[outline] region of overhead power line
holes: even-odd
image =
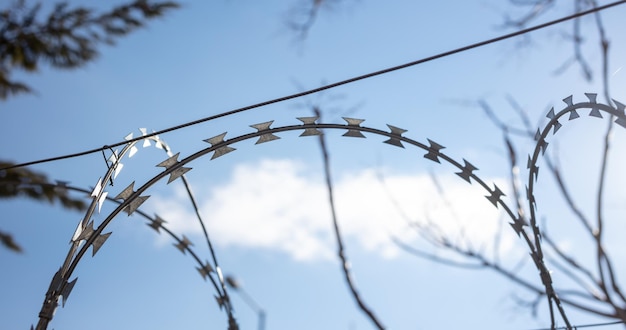
[[[387,68],[333,83],[320,87],[258,103],[225,112],[171,127],[132,139],[108,145],[102,147],[71,154],[17,164],[2,168],[0,170],[22,167],[87,155],[147,138],[177,130],[234,114],[259,108],[316,93],[370,78],[392,72],[397,71],[428,62],[481,47],[555,25],[597,12],[626,3],[626,0],[621,0],[567,16],[541,24],[497,37],[468,45],[407,63]]]

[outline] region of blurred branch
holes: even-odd
[[[405,251],[417,257],[433,261],[450,266],[468,269],[490,269],[503,276],[512,282],[538,295],[538,299],[546,296],[544,288],[536,285],[522,277],[518,271],[505,269],[502,265],[487,258],[482,254],[460,246],[442,237],[440,243],[446,250],[453,252],[465,258],[478,261],[474,264],[465,263],[441,257],[415,249],[395,239],[394,242]],[[568,296],[579,296],[583,295],[579,291],[569,290],[556,290],[561,294],[560,301],[578,309],[604,317],[617,318],[616,314],[608,313],[594,307],[572,299]],[[587,299],[595,300],[589,297],[583,297]]]
[[[0,199],[24,197],[34,200],[52,203],[59,202],[65,209],[81,211],[85,210],[87,206],[83,200],[70,197],[67,193],[62,184],[58,186],[50,182],[44,174],[23,168],[14,168],[0,171]],[[5,232],[0,231],[0,241],[4,247],[16,252],[22,252],[22,248],[18,245],[10,234]],[[0,167],[6,167],[14,164],[6,161],[0,161]]]
[[[397,238],[392,237],[392,241],[402,249],[411,254],[427,260],[439,263],[445,265],[460,268],[471,269],[475,269],[484,268],[485,265],[481,263],[469,263],[461,262],[443,257],[417,249],[403,242]]]
[[[26,168],[14,168],[6,170],[0,171],[0,198],[8,198],[25,197],[39,201],[46,201],[51,203],[58,202],[66,209],[81,211],[87,209],[84,200],[71,198],[65,190],[52,184],[48,185],[41,185],[51,183],[46,176],[42,173],[30,170]],[[14,164],[4,161],[0,161],[0,167],[7,167]],[[29,185],[30,183],[38,184],[40,185]]]
[[[612,289],[618,296],[621,300],[621,305],[626,304],[626,298],[617,282],[612,262],[605,251],[602,243],[603,225],[603,208],[604,186],[606,179],[611,138],[614,125],[613,120],[613,116],[609,116],[603,142],[603,150],[597,196],[597,235],[596,240],[597,244],[598,264],[601,276],[604,282],[603,269],[603,263],[606,267],[608,282]],[[600,47],[602,51],[602,80],[605,97],[608,104],[612,104],[612,99],[610,95],[610,89],[608,73],[609,71],[609,49],[610,43],[607,36],[600,13],[595,13],[594,16],[600,41]],[[622,320],[626,321],[626,313],[623,308],[617,308],[621,315]],[[589,3],[595,8],[597,5],[597,0],[589,0]]]
[[[337,253],[341,263],[345,279],[351,293],[357,304],[362,311],[378,329],[385,329],[385,328],[375,315],[371,309],[364,303],[357,290],[352,277],[350,268],[350,264],[345,254],[344,245],[338,222],[334,201],[334,195],[331,175],[329,154],[327,149],[324,134],[319,134],[319,142],[322,153],[322,157],[324,165],[325,178],[328,194],[330,208],[338,247]],[[316,116],[321,117],[321,112],[318,107],[313,107],[313,110]]]
[[[292,7],[287,20],[286,24],[288,28],[296,32],[301,40],[306,39],[306,38],[310,30],[317,19],[320,10],[323,5],[327,5],[332,2],[339,2],[343,0],[304,0]]]
[[[572,31],[570,35],[565,34],[564,39],[568,40],[573,46],[573,55],[562,63],[554,72],[556,74],[562,74],[574,64],[578,64],[582,70],[582,74],[585,80],[590,81],[593,79],[593,71],[589,63],[583,54],[582,47],[585,40],[583,36],[581,27],[582,19],[577,17],[572,23]],[[504,26],[517,29],[521,29],[527,26],[536,20],[554,6],[555,0],[508,0],[514,7],[527,8],[526,12],[516,19],[505,14],[505,21]],[[573,9],[574,13],[578,13],[590,7],[597,7],[596,0],[573,0]]]
[[[557,255],[560,258],[570,267],[566,268],[560,265],[557,260],[552,260],[556,267],[562,268],[562,271],[576,282],[582,287],[586,288],[592,295],[597,296],[597,292],[592,288],[588,288],[586,284],[576,276],[571,272],[572,269],[578,271],[587,277],[593,284],[599,285],[600,281],[594,277],[590,270],[585,268],[571,256],[567,255],[563,250],[559,248],[557,244],[552,240],[551,235],[548,234],[545,228],[542,231],[544,240]]]
[[[231,275],[228,275],[224,278],[227,285],[240,295],[247,305],[257,313],[258,321],[257,319],[258,326],[258,330],[265,330],[266,314],[264,309],[254,300],[237,280]]]
[[[16,243],[11,235],[5,232],[1,231],[0,232],[0,241],[2,245],[11,250],[19,253],[23,252],[22,248]]]
[[[517,7],[530,7],[530,9],[520,17],[516,18],[512,18],[506,14],[505,18],[505,26],[511,26],[517,28],[523,28],[527,26],[532,21],[536,19],[553,6],[555,0],[509,0],[509,3]]]
[[[62,184],[59,186],[50,182],[44,174],[24,168],[14,168],[0,171],[0,199],[4,199],[24,197],[37,201],[46,201],[50,203],[59,202],[65,209],[81,211],[86,210],[86,203],[81,199],[76,199],[69,196],[66,190],[62,188]],[[9,233],[0,231],[0,241],[2,245],[11,250],[17,252],[22,252],[21,246],[17,244]],[[0,160],[0,167],[5,167],[13,165],[12,163]]]
[[[291,11],[290,16],[286,22],[288,28],[296,32],[300,39],[306,39],[308,33],[315,22],[321,6],[324,0],[306,0],[307,3],[300,7],[294,7]]]

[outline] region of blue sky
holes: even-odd
[[[516,13],[504,2],[435,1],[426,5],[413,1],[346,1],[322,12],[304,41],[283,24],[303,1],[186,1],[179,10],[103,50],[99,60],[75,71],[56,71],[45,67],[36,75],[20,76],[38,92],[4,101],[0,135],[3,157],[21,163],[120,142],[128,133],[141,134],[139,128],[157,130],[410,61],[513,31],[501,27],[504,13]],[[506,219],[483,197],[486,192],[457,178],[449,165],[429,162],[416,147],[396,148],[369,134],[365,140],[342,137],[343,131],[327,131],[337,202],[337,210],[358,289],[365,300],[389,329],[529,329],[550,327],[546,304],[540,304],[537,319],[513,297],[530,299],[534,296],[487,270],[464,270],[421,260],[399,249],[390,239],[396,237],[429,251],[430,247],[407,227],[402,211],[414,221],[433,219],[446,235],[489,252],[494,250],[493,234]],[[182,158],[208,146],[203,140],[228,131],[227,139],[254,131],[249,125],[274,120],[272,127],[298,124],[296,117],[311,116],[310,104],[320,105],[324,122],[343,123],[342,116],[366,119],[362,125],[387,130],[386,123],[408,130],[404,135],[426,144],[427,138],[444,145],[451,158],[470,160],[485,181],[496,183],[509,193],[502,135],[474,103],[486,99],[505,122],[520,123],[505,98],[510,94],[537,123],[551,106],[561,109],[568,94],[577,102],[586,101],[584,92],[602,92],[599,76],[601,55],[595,32],[588,33],[584,51],[597,77],[592,83],[584,81],[577,65],[557,76],[552,72],[571,56],[573,47],[562,38],[571,31],[571,22],[533,33],[529,39],[517,38],[309,96],[175,131],[159,136]],[[267,329],[372,329],[352,300],[340,269],[325,192],[322,162],[316,139],[290,132],[265,145],[247,141],[235,144],[236,151],[212,161],[207,156],[193,162],[187,177],[198,200],[223,271],[236,276],[251,296],[268,312]],[[193,259],[174,248],[172,239],[151,230],[140,216],[119,215],[106,230],[114,233],[94,258],[84,257],[75,273],[79,279],[64,308],[58,309],[50,329],[172,328],[200,329],[225,327],[225,319],[214,301],[212,287],[199,276]],[[25,329],[35,322],[50,280],[64,259],[81,214],[23,200],[0,201],[1,228],[12,233],[25,249],[24,255],[2,250],[4,294],[0,298],[2,329]],[[583,211],[592,214],[599,147],[605,123],[588,118],[564,127],[553,144]],[[199,256],[210,258],[181,181],[152,186],[142,211],[162,216],[174,232],[190,237]],[[537,196],[541,216],[549,219],[562,247],[590,262],[586,238],[570,223],[549,177],[540,177]],[[31,167],[77,187],[92,188],[107,170],[101,153]],[[618,35],[624,28],[622,6],[601,13],[611,40],[610,86],[613,99],[626,99],[625,43]],[[113,197],[134,180],[138,186],[163,170],[154,166],[168,157],[152,146],[123,161],[125,166],[109,192]],[[608,218],[617,219],[623,211],[621,189],[626,182],[622,169],[624,132],[616,131],[605,207]],[[511,228],[504,228],[498,250],[503,263],[514,264],[527,252]],[[256,328],[256,315],[236,293],[231,292],[236,316],[243,330]],[[619,247],[621,223],[612,221],[606,244]],[[567,309],[575,325],[605,321]],[[430,172],[444,184],[452,209],[437,195]],[[541,18],[545,21],[570,13],[571,8],[556,8]],[[115,207],[107,203],[93,218],[98,225]],[[533,268],[522,269],[534,283],[541,283]],[[519,140],[521,154],[532,151],[532,144]],[[582,28],[593,32],[593,20],[584,19]],[[616,261],[626,257],[618,248],[613,255]]]

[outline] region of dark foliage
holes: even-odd
[[[162,16],[165,12],[178,7],[177,3],[168,1],[154,2],[147,0],[139,0],[118,6],[105,13],[97,13],[91,9],[80,7],[73,8],[64,2],[56,4],[51,12],[42,18],[41,11],[41,3],[27,4],[25,0],[19,0],[0,12],[0,99],[5,99],[13,95],[32,91],[30,87],[22,82],[11,80],[11,73],[15,70],[36,72],[42,61],[56,68],[70,69],[79,67],[95,59],[99,53],[98,48],[102,43],[113,44],[116,39],[142,27],[147,20]]]
[[[46,201],[52,203],[57,202],[66,208],[81,211],[87,208],[84,200],[72,198],[68,195],[67,191],[62,188],[62,184],[50,182],[44,174],[32,171],[25,168],[16,168],[7,170],[0,171],[0,198],[4,199],[9,198],[25,197],[39,201]],[[22,251],[21,247],[15,242],[10,234],[5,232],[0,231],[0,244],[14,251],[18,252]],[[0,167],[6,167],[14,164],[0,161]]]
[[[23,82],[12,80],[11,74],[17,70],[27,72],[36,72],[43,62],[55,68],[68,69],[80,67],[95,59],[99,53],[98,48],[103,44],[113,45],[117,38],[124,36],[143,26],[148,20],[159,17],[168,11],[180,7],[177,3],[169,1],[138,0],[117,6],[106,12],[97,12],[92,9],[81,7],[72,7],[65,2],[56,3],[51,12],[43,15],[41,2],[30,4],[25,0],[16,0],[6,8],[0,11],[0,101],[14,95],[32,92],[31,88]],[[67,209],[82,210],[87,206],[82,200],[71,198],[59,185],[49,182],[45,175],[23,168],[0,171],[0,198],[8,198],[25,197],[39,201],[58,202]],[[14,251],[21,252],[21,248],[8,233],[0,231],[0,244]],[[0,161],[0,167],[4,168],[13,164]]]
[[[22,252],[22,248],[15,242],[10,234],[0,231],[0,243],[9,249],[14,251],[17,252]]]
[[[0,198],[26,197],[40,201],[47,201],[51,203],[58,202],[65,208],[81,211],[87,208],[83,200],[71,198],[63,188],[61,184],[54,183],[49,181],[46,175],[24,168],[15,168],[1,171],[0,172]],[[5,167],[14,165],[10,163],[0,161],[0,167]]]
[[[83,200],[70,197],[65,190],[62,183],[51,183],[45,175],[25,168],[16,168],[12,169],[0,171],[0,198],[8,198],[25,197],[39,201],[46,201],[51,203],[58,202],[66,208],[72,210],[83,211],[87,206]],[[21,252],[22,248],[14,241],[12,236],[8,233],[0,231],[0,244],[9,249],[16,252]],[[14,165],[10,163],[0,161],[0,167],[4,167]]]

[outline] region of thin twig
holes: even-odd
[[[325,180],[327,188],[330,208],[338,249],[337,254],[340,260],[345,279],[351,293],[357,304],[362,311],[378,329],[385,329],[385,328],[372,311],[362,300],[358,291],[357,290],[352,277],[350,268],[350,264],[345,254],[344,245],[337,218],[334,200],[333,186],[331,176],[330,163],[328,150],[326,146],[324,135],[320,133],[319,138],[319,142],[322,154],[324,165]],[[321,113],[319,109],[314,107],[314,111],[317,116],[320,117]]]
[[[604,224],[603,213],[604,186],[606,179],[606,172],[610,150],[610,145],[612,133],[614,125],[613,120],[613,115],[608,118],[607,128],[604,137],[599,181],[598,183],[596,212],[597,218],[597,230],[596,235],[598,262],[598,268],[601,279],[605,285],[604,266],[605,264],[609,283],[612,289],[619,297],[622,301],[622,303],[626,303],[626,299],[619,286],[616,282],[616,277],[613,269],[611,260],[607,255],[602,244],[603,224]],[[602,53],[602,80],[605,98],[608,104],[612,104],[612,100],[610,96],[610,88],[608,75],[609,69],[609,61],[608,59],[610,43],[607,37],[602,20],[599,14],[594,15],[599,36]],[[609,300],[621,316],[623,320],[626,320],[626,314],[623,309],[612,302],[607,288],[604,288]],[[598,3],[594,0],[588,0],[595,9]]]

